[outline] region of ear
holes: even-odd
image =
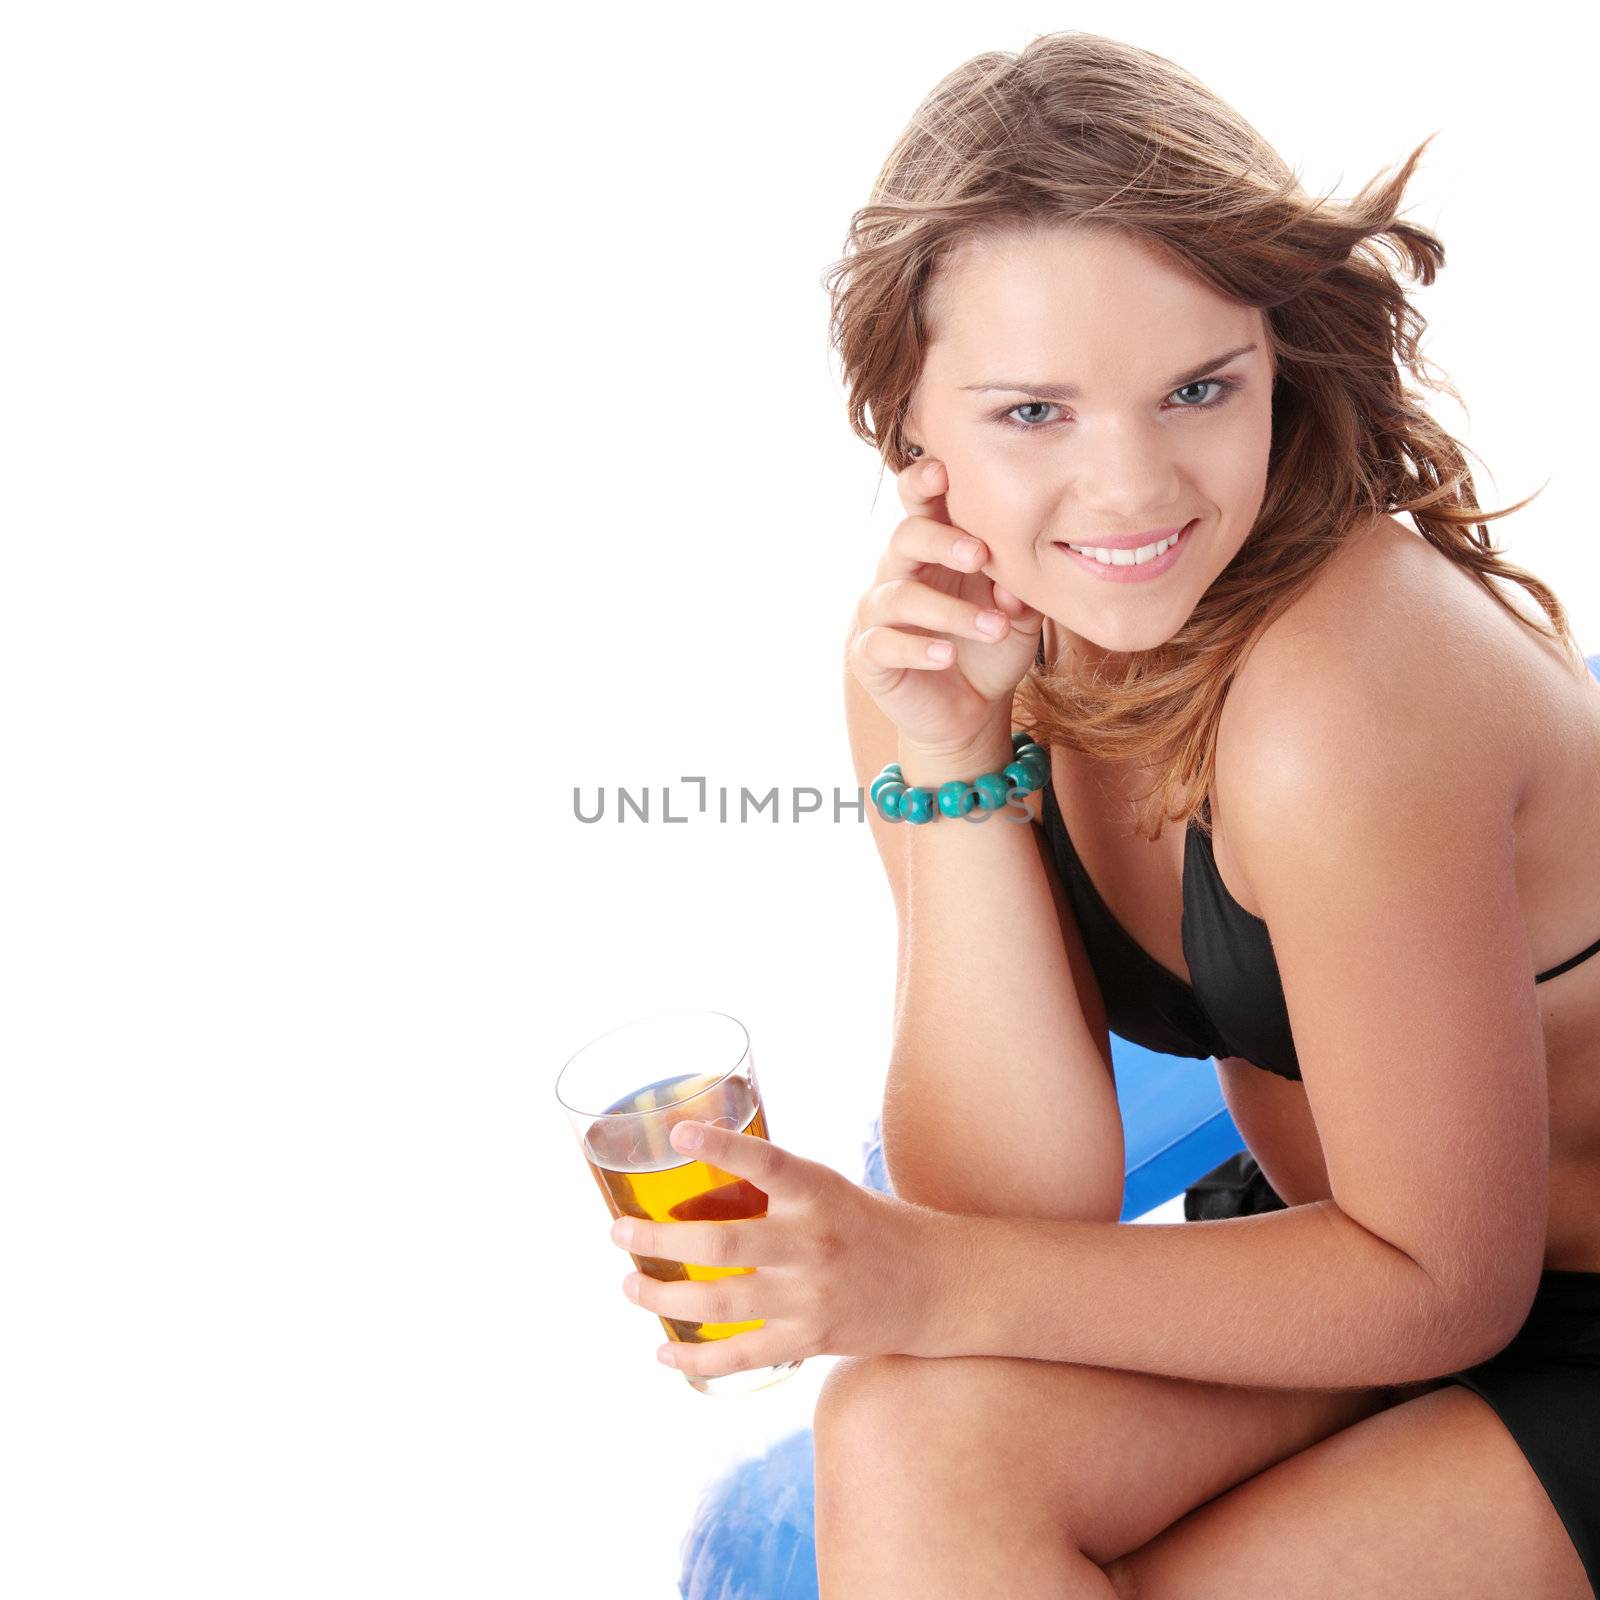
[[[902,416],[896,433],[902,453],[913,458],[921,456],[924,452],[924,446],[921,429],[914,405],[909,403]]]

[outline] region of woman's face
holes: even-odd
[[[1251,531],[1266,491],[1274,371],[1262,312],[1221,296],[1124,236],[1057,229],[968,244],[947,262],[932,286],[928,308],[932,337],[902,435],[946,467],[949,520],[985,541],[992,556],[983,571],[1058,623],[1083,655],[1150,649],[1175,635]],[[1176,546],[1147,566],[1103,565],[1065,549],[1140,534],[1145,545],[1192,523]]]

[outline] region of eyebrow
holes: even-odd
[[[1069,401],[1081,398],[1081,389],[1074,385],[1061,383],[1013,381],[987,381],[960,386],[965,391],[990,392],[1022,392],[1049,401]],[[1169,380],[1168,388],[1178,388],[1197,381],[1219,367],[1258,348],[1254,342],[1224,352]]]

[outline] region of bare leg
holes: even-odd
[[[900,1356],[843,1360],[827,1375],[814,1417],[816,1550],[821,1600],[968,1600],[975,1594],[1003,1594],[1010,1600],[1112,1600],[1119,1593],[1105,1569],[1213,1496],[1387,1403],[1379,1393],[1251,1389],[1069,1364],[981,1357],[928,1360]]]
[[[1018,1482],[991,1453],[927,1453],[916,1468],[892,1445],[887,1453],[850,1445],[842,1436],[851,1426],[838,1416],[815,1432],[815,1518],[820,1600],[972,1600],[973,1596],[1002,1595],[1011,1600],[1115,1600],[1114,1585],[1047,1510],[1037,1483]]]
[[[1097,1564],[1081,1552],[1065,1530],[1048,1518],[1030,1516],[1028,1486],[1007,1485],[980,1466],[976,1474],[964,1474],[956,1461],[929,1462],[926,1471],[860,1481],[863,1457],[820,1446],[816,1456],[815,1521],[820,1600],[967,1600],[980,1595],[1003,1595],[1012,1600],[1114,1600],[1114,1586]]]
[[[1117,1591],[1102,1569],[1063,1539],[1059,1530],[1027,1536],[1013,1528],[978,1537],[966,1516],[952,1522],[944,1508],[930,1507],[920,1523],[857,1515],[840,1502],[838,1488],[819,1473],[817,1484],[817,1552],[820,1600],[972,1600],[973,1596],[1004,1595],[1007,1600],[1116,1600]]]

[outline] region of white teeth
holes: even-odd
[[[1068,548],[1093,558],[1102,564],[1139,565],[1154,559],[1175,544],[1181,536],[1181,532],[1162,541],[1135,549],[1123,549],[1113,550],[1106,547],[1082,547],[1068,544]]]

